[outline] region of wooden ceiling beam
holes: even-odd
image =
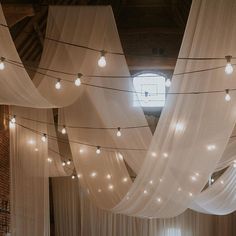
[[[3,11],[7,22],[8,26],[11,27],[20,21],[27,17],[30,17],[35,15],[35,12],[33,7],[32,4],[2,4]]]

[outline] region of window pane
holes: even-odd
[[[150,73],[147,73],[134,77],[133,82],[135,90],[138,93],[133,95],[134,98],[133,103],[134,106],[151,107],[163,107],[165,103],[165,77],[161,76],[157,74]]]

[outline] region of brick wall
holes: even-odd
[[[9,206],[9,202],[10,198],[9,199],[10,187],[10,173],[9,152],[9,131],[4,124],[5,120],[4,119],[0,119],[0,123],[1,123],[0,128],[0,236],[3,236],[8,231],[10,222]],[[1,113],[0,118],[2,117],[1,115],[3,114],[3,110],[0,107],[0,111]],[[4,111],[6,111],[5,107]]]

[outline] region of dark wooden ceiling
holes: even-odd
[[[177,60],[166,58],[171,57],[177,58],[191,4],[191,0],[99,0],[39,0],[35,1],[23,0],[2,0],[3,10],[8,23],[11,27],[11,33],[18,51],[23,61],[35,65],[39,62],[43,47],[43,39],[45,32],[47,21],[47,15],[48,5],[62,4],[67,5],[112,5],[117,24],[120,37],[125,54],[144,54],[144,57],[130,56],[126,57],[131,72],[136,72],[142,70],[164,70],[168,73],[172,72]]]

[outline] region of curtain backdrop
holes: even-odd
[[[47,129],[46,124],[42,124],[18,118],[17,120],[18,124],[10,124],[10,155],[11,177],[11,235],[16,236],[49,236],[49,206],[48,183],[48,172],[47,151],[48,151],[47,142],[42,142],[41,136],[36,133],[24,128],[24,125],[34,130],[46,133]],[[19,117],[26,117],[30,119],[34,119],[36,118],[47,121],[46,110],[38,109],[21,108],[17,107],[11,107],[11,111]]]
[[[104,211],[95,207],[90,201],[87,194],[77,188],[78,182],[68,177],[63,177],[61,178],[52,178],[55,221],[57,236],[73,236],[76,228],[76,235],[97,236],[178,236],[219,236],[226,235],[228,236],[236,234],[236,225],[233,223],[236,219],[236,213],[225,216],[215,216],[202,214],[188,210],[179,216],[174,218],[166,219],[143,219],[125,216]],[[74,209],[78,210],[76,213]],[[66,234],[65,232],[70,232]]]

